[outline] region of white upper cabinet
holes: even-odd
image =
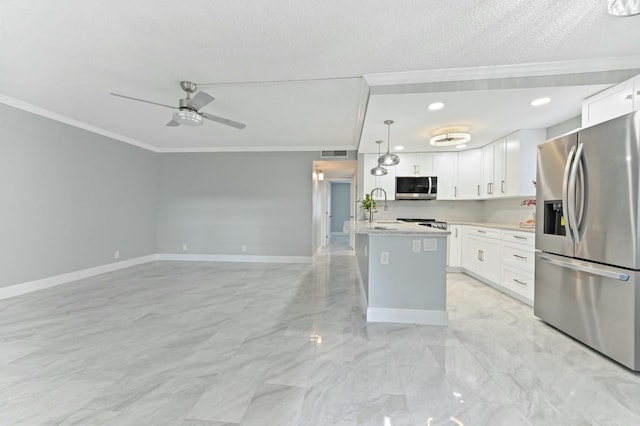
[[[486,198],[492,197],[495,189],[495,184],[496,180],[494,176],[494,171],[495,165],[494,154],[495,142],[486,146],[481,149],[482,155],[482,176],[481,197]]]
[[[458,162],[458,153],[451,152],[434,153],[433,160],[434,175],[438,178],[437,200],[452,200],[456,199],[456,194]]]
[[[482,173],[483,181],[481,189],[481,198],[488,199],[493,198],[523,196],[535,196],[535,191],[536,167],[537,145],[545,141],[546,133],[544,129],[528,129],[518,131],[488,145],[482,148]]]
[[[400,163],[396,166],[396,176],[434,176],[434,154],[424,153],[402,153],[397,154],[400,159]]]
[[[587,127],[640,109],[640,75],[639,75],[585,99],[582,105],[582,127]]]
[[[462,151],[458,153],[458,165],[457,178],[456,199],[480,199],[482,182],[482,153],[481,149],[471,149],[473,150]]]
[[[496,193],[498,190],[501,197],[513,197],[518,196],[533,197],[536,193],[536,188],[533,182],[536,180],[537,146],[546,140],[546,129],[527,129],[519,131],[507,136],[504,141],[504,171],[500,183],[496,185]]]
[[[363,187],[363,196],[370,193],[375,188],[379,187],[384,189],[387,194],[387,200],[395,200],[395,175],[396,177],[395,169],[397,166],[386,167],[388,172],[387,175],[381,176],[372,176],[370,170],[378,165],[378,154],[364,154]],[[375,197],[377,200],[382,195],[378,192]]]

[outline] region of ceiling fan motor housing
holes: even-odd
[[[182,110],[186,110],[190,111],[197,112],[197,109],[194,108],[189,105],[191,101],[191,98],[187,96],[186,98],[183,98],[179,100],[179,109]]]

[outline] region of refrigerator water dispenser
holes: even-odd
[[[566,235],[565,223],[564,222],[562,200],[556,200],[552,201],[544,201],[544,227],[543,231],[545,234],[558,235]]]

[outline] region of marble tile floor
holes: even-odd
[[[47,425],[416,425],[640,425],[640,377],[533,318],[532,309],[463,274],[448,274],[448,307],[451,323],[445,327],[368,323],[353,256],[343,250],[331,255],[331,247],[312,264],[274,264],[175,262],[151,263],[0,301],[0,425]]]

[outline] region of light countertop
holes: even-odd
[[[521,231],[526,232],[535,233],[535,227],[531,228],[527,227],[520,227],[519,224],[508,224],[498,223],[478,222],[456,221],[448,221],[448,225],[464,225],[484,227],[500,229],[507,230]]]
[[[422,235],[443,236],[450,235],[449,231],[422,226],[415,223],[409,223],[390,220],[381,220],[372,222],[364,221],[356,221],[354,232],[357,233],[373,235]]]

